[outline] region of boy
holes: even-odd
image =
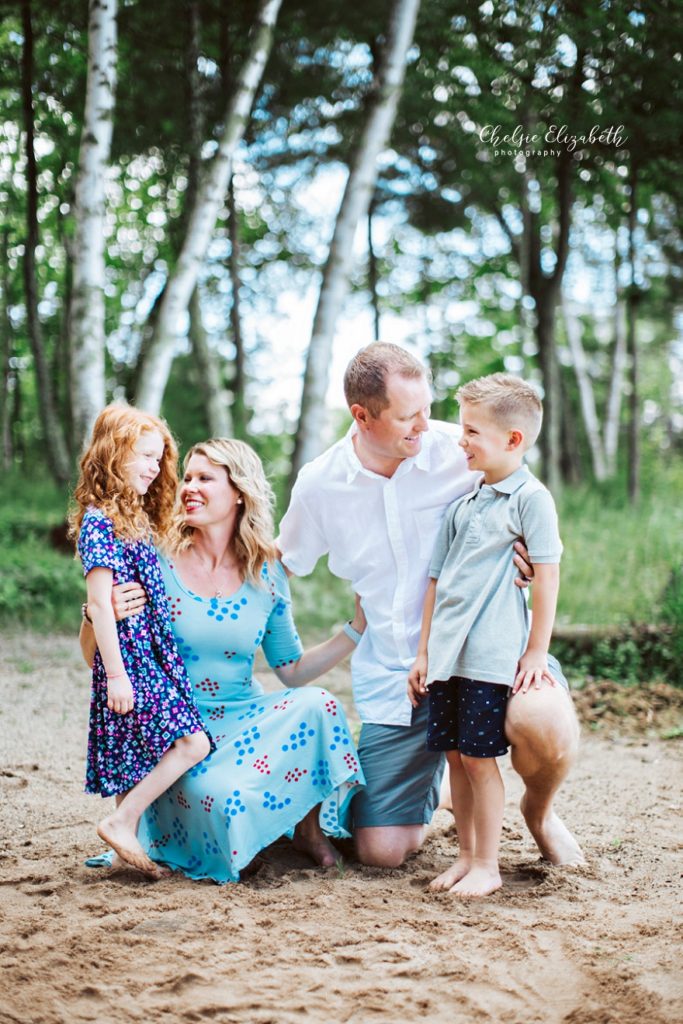
[[[463,431],[460,442],[470,469],[484,474],[473,493],[456,500],[447,511],[431,560],[418,654],[409,676],[408,694],[415,708],[429,687],[428,749],[447,751],[460,855],[454,865],[431,882],[433,887],[465,897],[483,897],[501,887],[498,852],[504,805],[504,786],[495,758],[508,751],[504,725],[508,692],[523,694],[544,677],[556,686],[547,659],[559,585],[559,565],[562,549],[552,496],[521,462],[540,432],[543,405],[533,388],[519,378],[499,373],[469,382],[457,392]],[[514,584],[516,571],[511,559],[512,544],[522,537],[534,567],[533,622],[530,629],[525,597]]]

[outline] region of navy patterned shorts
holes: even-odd
[[[489,683],[455,676],[446,681],[434,681],[429,688],[429,719],[427,737],[427,748],[433,751],[457,751],[468,756],[487,758],[501,756],[507,752],[508,746],[504,728],[506,709],[510,688],[504,685]]]

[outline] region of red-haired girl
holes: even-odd
[[[173,637],[163,580],[152,542],[164,539],[171,525],[177,481],[177,448],[164,421],[120,403],[106,407],[96,420],[90,445],[82,458],[71,523],[87,583],[87,611],[94,628],[98,649],[93,666],[86,782],[86,791],[118,798],[115,812],[99,822],[98,835],[114,849],[124,861],[154,878],[170,873],[148,858],[137,839],[137,827],[142,812],[177,779],[209,754],[211,743],[195,705],[187,674]],[[110,596],[114,585],[134,581],[143,584],[149,601],[138,614],[116,623]]]

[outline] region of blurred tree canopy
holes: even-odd
[[[656,450],[680,450],[683,425],[681,270],[680,112],[682,108],[683,6],[680,1],[568,2],[429,0],[420,9],[391,140],[381,156],[367,224],[357,234],[345,315],[368,324],[357,345],[371,342],[375,332],[414,348],[433,368],[437,415],[457,416],[453,390],[465,378],[504,368],[539,381],[547,401],[542,466],[550,484],[610,475],[627,463],[637,475],[641,439]],[[255,440],[283,476],[292,452],[299,397],[275,386],[285,367],[301,366],[305,343],[271,327],[278,318],[298,332],[320,283],[351,155],[364,126],[393,5],[387,0],[368,5],[285,0],[275,22],[269,56],[230,166],[230,179],[197,275],[195,298],[175,324],[174,360],[161,408],[185,445],[214,429],[220,409],[232,414],[232,429]],[[198,188],[218,150],[227,107],[249,58],[261,5],[254,0],[167,0],[162,9],[138,0],[119,0],[116,89],[112,146],[106,175],[104,316],[106,397],[134,397],[168,284],[183,247]],[[35,281],[35,309],[51,390],[72,467],[80,442],[73,422],[70,378],[75,328],[70,321],[75,229],[74,198],[88,69],[88,6],[85,0],[23,1],[21,8],[0,8],[0,211],[0,420],[2,469],[48,464],[43,399],[38,386],[26,263]],[[37,173],[31,186],[30,149]]]

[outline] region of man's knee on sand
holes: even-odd
[[[422,825],[405,826],[373,827],[357,828],[354,833],[355,846],[358,859],[363,865],[388,868],[399,868],[409,856],[419,850],[423,842],[425,829]]]
[[[517,694],[508,701],[505,724],[505,733],[512,748],[513,764],[521,759],[528,763],[529,771],[535,762],[539,769],[554,766],[568,768],[576,755],[579,739],[579,727],[570,695],[564,688],[545,685],[539,690],[530,690],[524,694]]]

